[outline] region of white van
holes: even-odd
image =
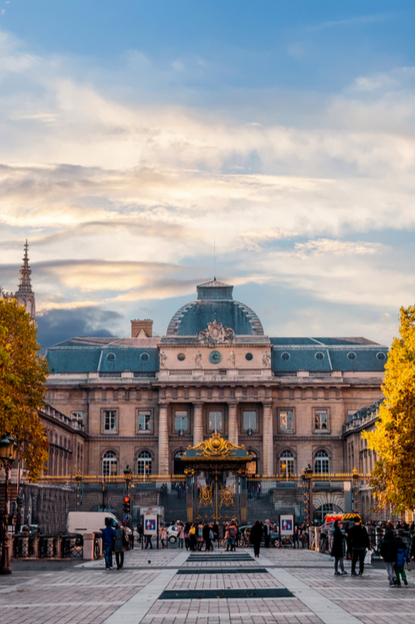
[[[99,532],[105,527],[105,518],[109,517],[112,519],[114,524],[119,522],[113,513],[109,512],[89,512],[76,511],[68,513],[67,524],[67,529],[68,533],[86,534],[90,533]]]

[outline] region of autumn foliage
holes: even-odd
[[[400,336],[394,339],[389,353],[385,369],[385,379],[382,387],[384,398],[379,410],[379,415],[374,432],[364,432],[363,436],[367,441],[368,447],[376,452],[378,458],[371,479],[371,484],[381,506],[391,505],[396,512],[414,509],[415,451],[415,330],[415,306],[400,309]]]
[[[47,439],[37,411],[43,404],[47,367],[44,359],[38,355],[39,347],[36,340],[36,328],[24,308],[13,299],[0,299],[0,435],[7,433],[14,437],[18,445],[18,454],[31,478],[36,478],[41,472],[47,457]]]

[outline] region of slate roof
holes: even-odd
[[[94,345],[88,345],[88,339],[85,344],[73,345],[71,341],[49,348],[46,354],[50,373],[83,373],[94,372],[104,374],[131,372],[139,375],[154,374],[159,370],[159,357],[158,350],[153,347],[123,347],[112,345],[103,345],[102,347]]]
[[[299,343],[299,339],[287,339],[280,339],[278,346],[272,338],[272,368],[275,374],[286,374],[304,371],[328,373],[332,371],[351,372],[383,372],[387,356],[388,348],[362,338],[360,343],[350,341],[348,344],[347,339],[323,339],[321,344]],[[338,340],[342,343],[337,344]]]
[[[219,281],[215,279],[201,284],[197,286],[197,300],[187,303],[178,310],[172,318],[168,326],[167,335],[195,336],[207,327],[208,323],[215,320],[222,323],[226,327],[232,328],[236,335],[264,335],[263,327],[260,320],[254,311],[246,305],[233,299],[233,286]]]

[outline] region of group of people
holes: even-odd
[[[117,523],[114,527],[112,518],[107,517],[105,520],[105,528],[101,529],[102,536],[104,557],[105,561],[105,568],[109,570],[113,569],[113,553],[115,554],[116,566],[118,570],[122,569],[124,564],[124,551],[132,546],[130,536],[133,536],[131,529],[126,526],[122,526]]]
[[[337,519],[334,523],[332,542],[331,555],[334,559],[334,575],[347,575],[344,564],[344,559],[347,553],[351,556],[351,576],[363,576],[366,551],[371,549],[369,533],[362,524],[361,519],[357,515],[352,526],[344,534]],[[387,523],[384,534],[380,541],[379,552],[384,561],[390,586],[401,586],[401,582],[407,586],[408,584],[406,576],[405,567],[410,555],[409,548],[404,539],[406,533],[401,529],[395,531],[392,523]]]
[[[409,548],[405,541],[405,532],[400,528],[396,534],[392,523],[388,523],[382,540],[380,544],[380,553],[385,563],[388,578],[390,586],[395,586],[400,587],[402,582],[406,587],[408,584],[405,570],[405,566],[409,559]]]

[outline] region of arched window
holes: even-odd
[[[330,466],[328,453],[324,450],[319,450],[315,455],[314,468],[314,472],[318,474],[321,473],[329,473],[329,466]]]
[[[137,458],[137,473],[144,476],[152,474],[152,456],[150,452],[146,451],[141,451]]]
[[[117,475],[118,464],[117,457],[116,453],[112,451],[108,451],[103,455],[102,462],[102,474],[105,476]]]
[[[295,459],[292,451],[288,450],[284,450],[280,455],[279,460],[279,472],[281,477],[285,477],[287,478],[295,474]]]

